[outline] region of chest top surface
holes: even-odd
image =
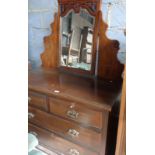
[[[76,102],[84,103],[90,106],[92,106],[102,110],[104,109],[110,111],[111,111],[112,107],[116,100],[118,100],[120,95],[121,85],[117,83],[113,84],[108,84],[102,81],[95,79],[83,77],[61,72],[55,69],[51,70],[45,69],[35,69],[37,70],[33,70],[29,71],[29,78],[28,76],[29,82],[28,80],[29,90],[35,91],[56,97],[67,99],[69,99]]]

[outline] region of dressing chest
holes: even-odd
[[[62,0],[58,1],[59,7],[58,13],[55,16],[54,22],[50,25],[53,31],[49,36],[44,38],[45,50],[41,55],[42,67],[29,70],[28,95],[28,104],[29,132],[30,132],[38,137],[40,146],[48,150],[61,155],[114,155],[117,126],[117,122],[115,118],[117,103],[119,103],[119,99],[121,90],[121,75],[124,67],[117,61],[117,54],[119,47],[118,41],[110,40],[105,36],[105,33],[107,26],[102,19],[102,14],[100,10],[101,1],[97,0]],[[90,29],[91,35],[87,36],[85,30]]]
[[[40,144],[59,153],[63,154],[72,155],[101,155],[105,154],[106,145],[107,141],[108,129],[108,121],[110,120],[112,108],[113,108],[114,104],[119,98],[120,89],[115,85],[115,88],[105,83],[86,78],[76,76],[65,73],[60,73],[59,71],[55,70],[52,71],[39,69],[40,70],[29,71],[29,114],[28,112],[29,119],[29,132],[36,134],[39,139]]]

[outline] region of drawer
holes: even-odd
[[[29,124],[29,132],[35,135],[36,135],[39,140],[39,144],[45,147],[50,150],[52,150],[61,154],[68,155],[98,155],[98,153],[90,151],[89,150],[79,146],[80,145],[77,145],[60,137],[59,137],[56,135],[43,129],[31,124]]]
[[[85,128],[78,125],[76,123],[65,120],[62,119],[56,116],[54,116],[43,111],[30,107],[29,108],[29,122],[33,123],[43,128],[45,128],[58,134],[68,139],[78,143],[81,144],[85,145],[89,147],[92,147],[98,150],[100,148],[101,140],[101,133],[96,132],[90,129]]]
[[[28,98],[29,105],[34,106],[43,110],[47,111],[48,109],[46,100],[46,96],[42,94],[31,91],[29,91]]]
[[[51,112],[62,117],[68,118],[91,127],[94,127],[100,129],[102,128],[102,122],[103,124],[102,116],[102,112],[97,111],[87,108],[87,107],[77,103],[76,102],[74,103],[70,101],[66,101],[59,99],[51,98],[49,99],[50,105],[50,112]]]

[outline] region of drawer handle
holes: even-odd
[[[68,135],[69,135],[73,138],[78,137],[79,136],[79,132],[73,129],[69,129],[68,131]]]
[[[68,110],[67,112],[67,116],[73,119],[77,119],[79,114],[79,113],[74,110]]]
[[[28,97],[28,103],[30,103],[32,99],[31,97]]]
[[[36,132],[32,131],[28,132],[31,134],[32,134],[37,137],[38,135]]]
[[[28,113],[28,117],[29,119],[34,118],[35,115],[32,113]]]
[[[68,155],[80,155],[80,153],[75,149],[70,149],[68,153],[70,154]]]

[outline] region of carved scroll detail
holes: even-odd
[[[108,27],[106,23],[105,24],[102,18],[102,12],[99,12],[99,22],[100,20],[99,27],[99,52],[98,69],[98,76],[105,79],[110,80],[117,80],[121,79],[122,74],[124,66],[125,65],[120,64],[120,63],[117,58],[117,54],[119,49],[119,42],[116,40],[111,40],[107,38],[106,33],[107,27]]]
[[[59,14],[55,14],[54,17],[54,21],[51,25],[51,28],[52,32],[49,36],[45,37],[44,38],[44,45],[45,49],[43,53],[41,54],[42,66],[48,68],[53,68],[58,67],[59,59]]]
[[[123,71],[124,65],[120,64],[120,63],[117,58],[117,54],[119,49],[119,42],[116,40],[112,40],[108,39],[106,35],[107,25],[102,19],[102,12],[100,11],[98,11],[97,18],[96,20],[98,21],[96,27],[96,32],[98,29],[99,39],[99,43],[98,62],[97,76],[104,79],[109,80],[120,80]],[[54,21],[51,25],[51,27],[52,33],[48,36],[44,38],[44,43],[45,49],[43,53],[41,54],[42,66],[46,68],[55,68],[59,66],[59,39],[60,17],[59,13],[54,15]],[[97,35],[96,38],[94,42],[94,44],[97,44]]]
[[[73,0],[71,1],[69,0],[65,2],[61,2],[61,0],[59,0],[60,8],[61,16],[65,16],[68,11],[72,9],[76,12],[74,13],[78,13],[80,12],[80,8],[84,8],[88,10],[88,11],[91,15],[96,16],[98,10],[98,6],[97,8],[99,1],[97,0],[92,0],[94,1],[86,0],[81,1],[79,0]]]

